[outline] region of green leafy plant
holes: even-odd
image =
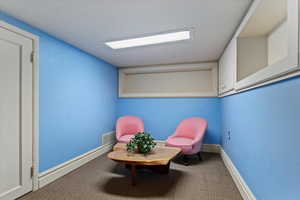
[[[136,151],[140,153],[149,153],[156,145],[153,138],[149,133],[143,132],[139,132],[133,137],[127,145],[127,151],[132,152],[136,152]]]

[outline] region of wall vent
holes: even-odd
[[[102,135],[102,139],[101,142],[102,140],[102,145],[106,145],[115,143],[116,142],[115,133],[116,132],[108,132],[110,133],[106,133]]]

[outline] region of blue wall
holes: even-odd
[[[300,193],[300,150],[299,146],[300,140],[300,77],[298,77],[268,86],[231,96],[223,98],[221,102],[223,143],[224,148],[257,198],[259,200],[294,200],[299,199]],[[231,140],[227,140],[227,131],[231,131]]]
[[[0,19],[37,35],[40,37],[40,115],[40,151],[40,172],[44,171],[97,147],[100,145],[100,134],[114,130],[116,112],[117,92],[117,70],[111,65],[66,43],[51,36],[0,12]]]
[[[206,135],[205,139],[205,143],[220,144],[221,138],[220,103],[220,99],[216,98],[132,98],[128,99],[124,98],[118,99],[118,116],[129,115],[135,115],[140,117],[144,120],[145,126],[145,130],[149,132],[153,135],[155,139],[164,140],[174,132],[176,128],[180,121],[186,118],[190,117],[199,116],[204,118],[208,120],[209,126]]]
[[[299,143],[300,139],[300,78],[295,78],[264,87],[220,99],[216,98],[159,98],[117,99],[117,71],[113,66],[82,51],[0,12],[0,19],[40,36],[40,171],[44,171],[99,146],[99,134],[114,130],[115,116],[136,115],[144,119],[146,129],[157,139],[163,140],[173,133],[176,127],[181,120],[188,117],[199,116],[208,119],[209,127],[204,143],[212,143],[219,144],[223,136],[223,146],[258,200],[292,200],[299,199],[300,159]],[[231,140],[227,139],[227,131],[231,131]],[[222,121],[222,130],[220,125]]]

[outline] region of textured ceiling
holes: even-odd
[[[86,1],[78,0],[61,0],[57,1],[41,0],[28,0],[24,1],[16,0],[5,0],[0,2],[0,10],[23,21],[78,47],[116,66],[134,66],[191,62],[200,62],[217,60],[237,27],[252,1],[248,0],[191,0],[187,1],[181,0],[130,0],[126,1],[122,0],[90,0]],[[129,38],[176,30],[190,29],[193,28],[193,40],[142,47],[118,50],[111,49],[103,43],[112,40]]]

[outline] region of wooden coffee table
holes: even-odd
[[[181,152],[181,148],[163,146],[165,145],[163,144],[158,144],[150,153],[146,154],[135,153],[127,152],[126,149],[126,144],[122,143],[118,143],[113,147],[113,151],[108,154],[107,157],[113,160],[118,162],[123,163],[127,166],[126,167],[131,168],[131,181],[132,185],[136,185],[136,168],[146,168],[155,171],[159,173],[168,173],[169,171],[170,161]]]

